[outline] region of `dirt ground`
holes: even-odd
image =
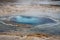
[[[22,37],[18,36],[14,36],[4,35],[0,35],[0,40],[60,40],[60,37],[51,37],[45,38],[47,37],[41,37],[29,36],[24,36]]]

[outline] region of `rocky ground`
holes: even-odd
[[[32,34],[23,36],[21,35],[16,35],[15,33],[15,36],[13,32],[11,36],[11,33],[6,33],[8,34],[4,33],[6,34],[1,33],[3,34],[2,36],[0,32],[0,40],[60,40],[60,36],[55,36],[43,34]]]
[[[56,13],[60,11],[60,7],[58,6],[53,6],[41,5],[15,5],[9,4],[11,5],[5,4],[7,5],[1,5],[0,8],[0,15],[5,15],[18,14],[25,13],[30,11],[34,11],[38,10],[38,12],[51,13],[51,12]]]

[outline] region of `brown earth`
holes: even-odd
[[[60,40],[60,36],[53,36],[45,34],[31,34],[23,36],[19,35],[14,34],[16,35],[13,34],[12,36],[10,33],[6,34],[7,33],[2,33],[3,35],[0,35],[0,40]],[[0,34],[1,34],[1,33],[0,33]]]

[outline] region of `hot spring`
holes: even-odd
[[[49,19],[51,18],[42,17],[38,17],[26,16],[14,16],[16,17],[12,17],[11,20],[11,21],[22,24],[30,24],[35,25],[46,24],[51,23],[55,23],[55,20]]]

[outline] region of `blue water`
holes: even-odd
[[[20,23],[20,22],[22,23],[22,22],[24,22],[24,25],[26,23],[26,24],[29,24],[30,23],[30,24],[34,24],[34,23],[38,25],[36,25],[33,27],[32,25],[31,28],[26,29],[26,28],[23,28],[23,27],[10,26],[10,25],[6,25],[0,22],[0,32],[11,32],[12,31],[12,32],[18,31],[18,32],[21,32],[22,34],[28,34],[28,33],[46,33],[46,34],[60,35],[60,23],[59,23],[60,21],[58,22],[50,18],[47,18],[47,17],[39,17],[39,18],[38,17],[32,17],[34,19],[33,22],[31,21],[31,17],[27,17],[27,16],[23,18],[24,17],[20,18],[20,16],[19,17],[12,17],[10,20],[15,23]],[[22,21],[22,19],[25,19]],[[58,18],[57,20],[59,20]],[[26,20],[28,20],[27,22]],[[39,26],[38,24],[40,24]],[[36,19],[38,19],[36,20]],[[37,23],[39,23],[37,24]],[[2,17],[3,18],[3,17]],[[13,18],[13,19],[12,18]],[[11,20],[12,19],[12,20]],[[30,19],[30,20],[29,20]],[[2,20],[1,20],[2,21]],[[21,20],[21,21],[20,21]],[[22,22],[21,22],[22,21]],[[25,21],[26,21],[26,22]]]
[[[21,24],[27,24],[36,25],[47,24],[52,23],[56,23],[56,21],[49,18],[43,17],[37,17],[25,16],[14,16],[16,17],[12,17],[11,20],[13,22],[15,22]]]

